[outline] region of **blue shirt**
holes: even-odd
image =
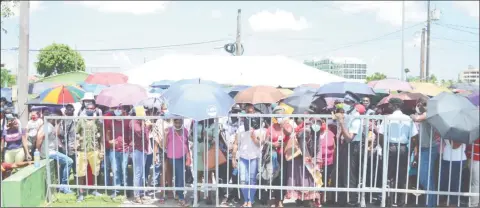
[[[381,122],[380,126],[378,126],[378,133],[383,134],[386,139],[391,143],[409,144],[410,138],[418,134],[418,130],[416,126],[413,121],[410,117],[404,114],[399,110],[398,110],[387,116],[385,120]],[[388,129],[386,132],[384,128]]]
[[[358,118],[354,118],[354,116],[359,116],[360,114],[355,110],[353,110],[350,114],[346,116],[345,121],[346,128],[347,128],[349,133],[351,134],[355,134],[355,136],[352,140],[352,142],[359,142],[362,140],[363,134],[362,135],[363,130],[362,119]]]

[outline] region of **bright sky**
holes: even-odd
[[[368,64],[368,73],[381,72],[390,77],[399,77],[401,68],[401,40],[402,2],[398,1],[385,2],[363,1],[313,2],[309,1],[283,2],[266,1],[192,2],[183,1],[167,2],[152,1],[146,2],[136,1],[82,2],[39,1],[31,3],[30,28],[30,49],[39,49],[54,42],[67,44],[78,49],[100,49],[137,48],[223,40],[219,42],[178,47],[135,50],[101,51],[89,51],[81,52],[86,61],[87,67],[117,67],[123,69],[129,69],[166,54],[228,55],[223,49],[223,45],[235,41],[237,9],[242,9],[242,40],[245,47],[245,55],[284,55],[300,61],[326,57],[354,57],[362,60]],[[441,19],[432,23],[431,42],[431,72],[441,79],[456,79],[459,72],[471,65],[479,67],[479,1],[437,1],[431,3],[432,9],[436,8],[441,11]],[[426,2],[405,2],[405,68],[411,69],[411,75],[418,75],[420,62],[420,39],[421,29],[426,19]],[[5,20],[4,26],[9,32],[1,36],[1,49],[18,47],[18,16]],[[15,71],[18,55],[16,51],[1,51],[1,61]],[[34,64],[38,52],[30,52],[30,72],[35,73]]]

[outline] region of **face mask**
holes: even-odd
[[[322,123],[320,129],[321,131],[325,131],[327,127],[326,124],[327,123]]]
[[[122,111],[120,110],[115,110],[113,111],[115,116],[121,116],[122,115]]]
[[[94,111],[92,110],[87,110],[86,113],[87,116],[93,116],[94,115]]]
[[[316,124],[312,124],[311,127],[312,131],[316,133],[316,132],[320,131],[321,127],[320,125]]]
[[[345,105],[344,103],[343,108],[346,113],[350,111],[351,110],[351,106],[346,104]]]
[[[334,106],[338,109],[342,109],[344,105],[342,104],[344,103],[339,103]]]
[[[5,116],[7,120],[10,120],[14,118],[12,114],[6,114]]]

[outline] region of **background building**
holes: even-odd
[[[332,58],[328,58],[322,59],[318,61],[317,60],[307,61],[309,60],[304,61],[305,64],[316,68],[348,79],[365,80],[367,75],[367,66],[364,61],[357,58]]]
[[[469,66],[468,69],[461,72],[460,72],[459,76],[459,80],[465,83],[479,83],[480,77],[479,72],[479,68],[474,68],[473,66]]]

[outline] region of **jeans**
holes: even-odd
[[[439,156],[438,152],[438,148],[436,145],[429,148],[421,148],[419,162],[419,174],[418,178],[420,184],[425,190],[430,191],[436,191],[434,179],[433,181],[435,163]],[[427,207],[434,207],[437,200],[436,194],[428,194],[426,204]]]
[[[478,161],[472,160],[470,166],[472,172],[471,181],[470,188],[471,186],[471,192],[474,193],[479,193],[479,176],[480,178],[479,169],[480,161]],[[478,207],[479,203],[479,197],[477,196],[473,196],[471,197],[470,198],[470,207]]]
[[[139,187],[144,186],[145,176],[145,172],[144,174],[145,168],[145,163],[147,156],[144,152],[136,150],[134,150],[133,154],[134,174],[134,185],[135,187]],[[140,190],[136,190],[135,189],[134,194],[135,197],[139,197],[141,192]]]
[[[243,184],[248,185],[256,185],[258,166],[258,160],[257,158],[249,160],[247,159],[240,158],[238,172],[239,170],[240,177],[240,182],[243,186]],[[247,202],[253,203],[256,192],[256,189],[250,188],[242,188],[241,190],[243,197],[245,203],[249,203]]]
[[[70,169],[72,167],[73,161],[71,158],[66,155],[56,151],[55,152],[51,152],[48,157],[51,159],[56,160],[57,163],[60,167],[59,171],[60,170],[59,174],[60,178],[60,184],[67,185],[68,185],[68,181]],[[67,188],[61,188],[61,190],[65,191],[70,190]]]
[[[170,165],[171,163],[174,179],[175,187],[184,187],[184,183],[185,167],[184,161],[185,159],[183,156],[182,158],[176,159],[169,159]],[[184,200],[184,191],[180,190],[176,191],[176,193],[179,197],[179,200]]]
[[[114,174],[114,185],[117,186],[127,186],[127,180],[128,172],[127,174],[128,157],[128,153],[118,152],[114,151],[111,155],[110,161],[112,165],[112,171]]]
[[[466,161],[450,161],[442,160],[441,167],[441,175],[440,190],[443,191],[455,192],[459,192],[460,180],[460,176],[464,167],[461,166],[466,164]],[[459,196],[449,196],[449,204],[447,205],[457,206],[458,200],[459,200]],[[451,172],[450,169],[450,163],[451,165]]]
[[[114,185],[113,182],[115,178],[113,176],[113,180],[111,182],[110,177],[110,171],[112,171],[114,173],[116,173],[112,170],[116,169],[112,166],[112,164],[116,164],[112,162],[115,154],[113,150],[106,149],[105,151],[105,155],[103,163],[103,167],[100,169],[105,171],[104,174],[104,181],[105,185],[110,186]]]

